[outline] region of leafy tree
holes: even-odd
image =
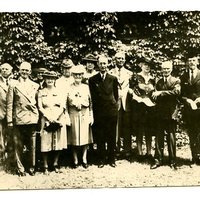
[[[66,57],[72,58],[76,63],[80,62],[82,57],[89,53],[93,53],[95,54],[105,52],[103,53],[108,53],[109,49],[107,48],[111,45],[112,41],[116,38],[114,26],[117,21],[117,17],[116,13],[109,13],[105,12],[103,13],[67,13],[62,16],[66,21],[59,26],[55,23],[51,29],[47,28],[49,38],[48,43],[53,46],[56,54],[58,55],[59,59]],[[52,13],[53,16],[60,20],[61,18],[60,14]],[[43,19],[45,16],[43,13]],[[54,43],[51,41],[57,41]],[[53,24],[53,18],[52,21]]]
[[[193,53],[198,53],[200,49],[200,12],[194,11],[196,12],[188,11],[189,12],[182,11],[178,11],[174,12],[170,11],[168,12],[153,12],[148,14],[151,20],[147,28],[149,31],[149,38],[153,43],[152,48],[162,51],[164,55],[170,58],[174,59],[176,58],[185,60],[188,54]]]
[[[11,64],[16,69],[23,60],[29,61],[34,65],[44,64],[45,65],[49,63],[52,59],[52,49],[44,42],[43,29],[43,23],[41,19],[40,14],[36,13],[1,13],[0,18],[0,38],[1,38],[0,42],[1,48],[1,62],[7,62]]]

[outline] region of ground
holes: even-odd
[[[194,165],[190,165],[191,154],[190,151],[189,146],[185,146],[177,149],[178,164],[179,168],[177,171],[171,169],[169,166],[165,165],[151,171],[149,164],[145,163],[141,163],[135,162],[131,163],[126,160],[116,160],[117,167],[113,168],[107,165],[103,168],[99,169],[96,165],[90,165],[88,169],[84,169],[81,165],[77,169],[73,169],[69,167],[61,167],[61,173],[52,172],[48,175],[45,175],[41,172],[37,172],[35,176],[31,176],[19,177],[17,175],[9,174],[3,171],[0,172],[0,189],[6,190],[9,189],[43,189],[78,188],[106,188],[143,187],[176,186],[195,186],[200,185],[200,166]]]

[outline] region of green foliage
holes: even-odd
[[[98,50],[99,52],[103,52],[107,50],[108,46],[111,42],[111,40],[116,38],[115,32],[114,25],[117,21],[117,14],[115,13],[110,13],[104,12],[106,13],[94,13],[93,18],[89,21],[87,26],[84,28],[83,29],[84,35],[87,42],[87,44],[86,42],[89,51],[93,51]]]
[[[79,25],[79,30],[75,29],[75,34],[73,39],[66,36],[72,33],[67,34],[67,30],[63,28],[59,30],[64,30],[65,39],[63,36],[61,41],[57,42],[54,47],[55,53],[58,55],[59,59],[66,57],[73,59],[75,63],[81,62],[81,60],[86,54],[90,53],[97,54],[104,53],[109,54],[109,48],[112,43],[112,41],[116,38],[115,33],[114,25],[117,21],[117,17],[116,13],[110,13],[104,12],[106,13],[95,13],[85,14],[84,16],[80,15],[81,19],[76,16],[75,24]],[[61,35],[61,33],[58,34]]]
[[[182,11],[178,11],[174,12],[170,11],[171,12],[157,12],[149,13],[151,21],[148,25],[147,29],[149,30],[150,34],[150,38],[152,42],[154,42],[153,48],[161,51],[165,55],[170,58],[174,59],[176,58],[185,60],[189,52],[190,53],[194,53],[194,52],[198,53],[200,49],[200,13],[196,11],[195,12],[189,11],[188,12]]]
[[[0,20],[1,20],[0,25],[0,34],[1,42],[0,40],[1,52],[1,62],[7,62],[13,65],[15,69],[18,67],[21,62],[25,60],[30,62],[34,65],[45,64],[51,61],[53,56],[52,54],[52,50],[44,41],[43,30],[43,24],[39,13],[1,13]]]

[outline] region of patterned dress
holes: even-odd
[[[71,126],[69,130],[70,130],[68,134],[68,144],[71,145],[80,146],[88,144],[93,143],[93,138],[90,123],[91,119],[93,116],[91,106],[91,100],[90,93],[88,85],[84,84],[77,86],[74,84],[72,84],[69,91],[67,100],[68,104],[68,110],[71,122]],[[81,105],[81,108],[77,108],[77,105]]]
[[[42,107],[39,107],[40,112],[42,113],[41,122],[41,152],[46,152],[54,150],[59,150],[66,149],[67,147],[67,132],[66,125],[69,124],[69,117],[67,112],[66,111],[66,98],[55,88],[51,91],[46,88],[40,90],[38,96],[38,101],[39,99],[42,103]],[[48,117],[56,120],[63,125],[62,126],[61,128],[54,132],[48,132],[44,129],[47,124],[49,124],[49,122],[47,119]]]

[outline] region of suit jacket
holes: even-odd
[[[117,78],[107,73],[105,78],[106,79],[102,80],[100,73],[99,73],[89,78],[89,84],[91,95],[93,107],[94,117],[112,116],[116,116],[118,112],[117,102],[118,100],[118,83]]]
[[[20,78],[19,79],[10,84],[8,91],[7,98],[7,122],[9,123],[13,123],[16,125],[20,125],[37,124],[39,115],[38,110],[36,104],[36,97],[39,86],[38,84],[28,79],[24,84]]]
[[[2,76],[0,76],[0,120],[4,119],[6,115],[6,98],[8,90],[9,84],[13,81],[12,77],[9,77],[8,80],[8,85],[4,82],[4,78],[3,80]]]
[[[126,111],[130,109],[130,97],[128,93],[129,87],[129,81],[131,78],[133,73],[129,70],[123,67],[121,68],[120,73],[118,67],[115,67],[109,71],[110,74],[117,77],[119,86],[118,84],[119,101],[119,105],[118,109],[120,109],[121,104],[124,111]]]
[[[169,76],[166,83],[164,83],[164,79],[163,78],[159,79],[157,83],[156,84],[156,90],[158,91],[162,91],[161,95],[159,96],[158,97],[156,101],[157,114],[158,114],[160,118],[169,119],[173,119],[173,116],[176,109],[177,101],[178,97],[180,94],[181,87],[180,86],[180,79],[176,78],[172,76]]]
[[[185,102],[184,100],[185,98],[189,98],[193,100],[194,100],[199,97],[200,97],[200,70],[197,70],[197,74],[193,81],[191,83],[189,75],[189,71],[185,72],[181,77],[181,95],[183,98],[183,102]]]

